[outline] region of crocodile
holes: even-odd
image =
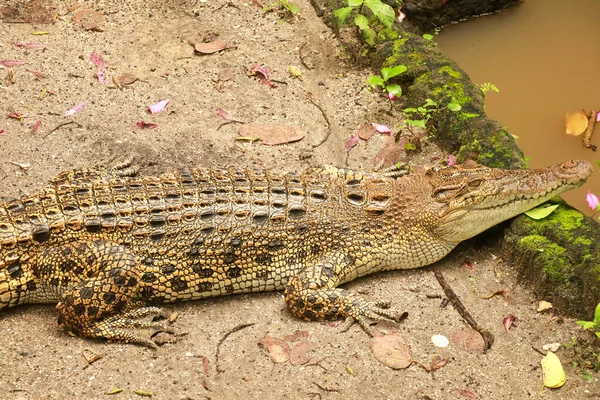
[[[325,166],[311,167],[300,173],[285,173],[266,170],[231,168],[198,169],[155,176],[140,176],[130,162],[71,170],[60,174],[36,193],[0,202],[0,309],[28,303],[55,303],[61,326],[80,336],[156,346],[152,335],[160,331],[173,332],[161,304],[247,292],[282,291],[291,314],[305,320],[346,319],[346,327],[357,321],[368,333],[370,320],[399,319],[387,303],[366,301],[339,286],[357,278],[380,271],[416,268],[433,263],[448,254],[456,245],[567,190],[580,186],[593,171],[587,161],[567,161],[543,169],[527,170],[492,169],[469,161],[461,165],[432,168],[425,173],[410,173],[404,176],[399,169],[380,173]]]

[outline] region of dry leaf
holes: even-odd
[[[153,129],[159,126],[158,125],[154,123],[142,121],[138,121],[137,123],[136,121],[136,126],[140,129]]]
[[[372,353],[378,361],[387,366],[394,369],[403,369],[408,367],[412,363],[413,359],[410,349],[399,333],[395,333],[386,335],[373,337],[370,342],[370,348]]]
[[[233,74],[232,70],[228,69],[223,69],[218,72],[218,76],[217,77],[218,81],[224,82],[227,81],[231,80],[233,78]]]
[[[358,144],[359,138],[359,132],[357,132],[347,140],[345,146],[346,150],[348,151],[350,150]]]
[[[117,77],[113,77],[113,82],[116,85],[120,87],[122,86],[126,86],[130,85],[134,83],[138,80],[138,78],[132,74],[128,73],[126,73]]]
[[[103,30],[101,26],[104,21],[103,15],[96,11],[89,9],[81,9],[75,13],[74,17],[74,21],[78,23],[86,30],[102,32]]]
[[[166,99],[149,106],[147,110],[150,114],[154,114],[164,110],[167,105],[172,100],[170,99]]]
[[[84,110],[86,105],[86,103],[84,102],[70,108],[64,115],[64,117],[70,116],[80,112]]]
[[[483,353],[484,345],[484,341],[482,337],[478,332],[473,329],[469,327],[465,327],[454,331],[451,335],[451,341],[459,348],[467,352],[479,354]]]
[[[285,336],[284,339],[285,340],[289,342],[296,342],[304,339],[308,339],[309,335],[309,332],[305,330],[297,330],[294,334]]]
[[[256,137],[260,139],[262,144],[269,145],[276,145],[299,141],[305,137],[305,132],[299,128],[294,126],[281,124],[244,124],[239,127],[238,135],[246,137]]]
[[[367,124],[358,129],[358,136],[362,139],[366,141],[368,141],[377,131],[375,127],[371,124]]]
[[[580,112],[574,112],[570,113],[567,113],[565,119],[566,130],[566,134],[577,136],[582,134],[586,130],[588,126],[588,117],[584,113]]]
[[[9,68],[17,66],[21,66],[27,63],[22,61],[16,60],[0,60],[0,66],[4,67]]]
[[[317,344],[313,342],[307,341],[301,341],[294,346],[289,357],[290,363],[293,365],[302,365],[307,363],[310,361],[310,357],[307,356],[307,353],[317,348]]]
[[[258,344],[266,348],[272,361],[276,363],[283,363],[287,361],[290,357],[290,348],[287,342],[281,339],[265,336],[259,340]]]
[[[201,43],[194,46],[195,52],[202,54],[211,54],[227,49],[227,44],[219,39],[209,42],[205,43]]]
[[[404,145],[400,143],[391,143],[378,152],[373,161],[373,165],[379,168],[387,168],[397,164],[405,153]]]
[[[550,302],[544,301],[540,301],[538,305],[537,312],[542,312],[553,308],[553,306]]]

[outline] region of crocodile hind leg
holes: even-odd
[[[388,309],[388,303],[373,303],[362,300],[349,291],[336,286],[349,280],[347,275],[355,275],[356,266],[352,262],[351,258],[340,251],[322,261],[306,267],[299,273],[291,278],[285,289],[285,300],[292,314],[306,320],[326,320],[346,318],[343,330],[347,329],[356,321],[367,333],[372,334],[368,320],[374,320],[389,319],[395,321],[399,320],[398,313]]]
[[[46,275],[46,279],[54,280],[60,285],[69,285],[57,307],[60,324],[73,333],[94,338],[103,338],[117,341],[137,343],[155,347],[151,339],[152,334],[161,331],[173,332],[165,323],[148,320],[148,317],[159,316],[167,317],[164,311],[156,307],[138,307],[140,303],[136,298],[138,292],[141,273],[136,257],[125,247],[101,241],[88,241],[84,242],[74,242],[45,250],[38,259],[42,275]],[[150,337],[143,337],[138,334],[143,330],[150,331]]]

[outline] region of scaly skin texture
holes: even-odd
[[[148,317],[165,314],[154,305],[239,293],[285,290],[285,299],[292,314],[307,320],[346,318],[348,325],[356,320],[369,332],[367,319],[398,318],[384,303],[368,303],[338,286],[353,279],[382,270],[415,268],[433,263],[447,254],[460,242],[584,182],[591,172],[591,166],[585,161],[570,161],[539,170],[505,170],[485,168],[472,162],[403,177],[399,169],[380,174],[324,166],[306,169],[302,174],[282,174],[264,170],[201,169],[152,177],[134,177],[137,171],[126,163],[65,172],[56,177],[41,192],[0,204],[0,309],[26,303],[58,303],[59,322],[72,332],[89,337],[154,345],[149,336],[142,336],[139,331],[171,330],[162,322],[153,321]]]

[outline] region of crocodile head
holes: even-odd
[[[592,172],[592,166],[586,161],[573,160],[556,164],[546,168],[530,170],[511,170],[488,168],[471,161],[455,166],[430,170],[425,174],[430,184],[429,198],[419,207],[427,210],[427,219],[436,222],[429,229],[437,239],[449,243],[456,243],[474,236],[501,222],[533,208],[559,194],[582,185]]]

